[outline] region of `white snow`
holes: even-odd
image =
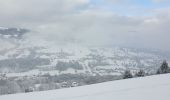
[[[0,26],[0,30],[4,30],[9,28],[1,27]]]
[[[29,93],[17,94],[0,96],[0,100],[169,100],[170,98],[170,74],[163,74],[165,75],[160,75],[152,76],[141,78],[137,78],[122,80],[110,82],[102,83],[93,85],[70,88],[57,90],[38,92]]]
[[[5,41],[1,39],[0,40],[0,51],[1,51],[13,48],[16,46],[11,43],[7,41]]]

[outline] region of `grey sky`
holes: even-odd
[[[43,39],[47,41],[51,41],[59,43],[75,42],[88,45],[116,45],[136,47],[147,48],[155,48],[165,50],[170,50],[169,43],[170,45],[170,38],[170,4],[168,0],[144,0],[139,2],[134,0],[73,0],[0,0],[0,18],[1,26],[10,27],[22,27],[31,29],[33,32],[29,34],[28,38],[36,38]]]

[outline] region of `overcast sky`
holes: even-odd
[[[72,42],[77,43],[89,45],[125,46],[145,48],[155,48],[165,50],[170,50],[170,0],[0,0],[0,26],[9,27],[22,27],[27,28],[32,30],[29,36],[36,38],[40,38],[48,41],[52,41],[58,43],[68,43]]]

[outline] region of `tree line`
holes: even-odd
[[[130,70],[126,70],[123,74],[123,79],[131,78],[136,77],[143,77],[148,75],[149,74],[145,73],[145,71],[141,69],[142,70],[140,70],[133,75],[131,71]],[[170,66],[169,68],[168,64],[166,60],[164,60],[161,65],[157,70],[155,74],[163,74],[170,73]]]

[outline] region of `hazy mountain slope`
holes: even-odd
[[[170,87],[170,74],[164,74],[166,75],[161,75],[151,76],[147,77],[130,79],[117,81],[104,83],[86,86],[72,88],[66,89],[57,90],[41,92],[37,92],[25,94],[19,94],[0,96],[0,98],[2,100],[14,100],[12,99],[21,100],[40,100],[38,99],[45,100],[114,100],[112,99],[121,100],[169,100],[170,96],[170,91],[169,93]]]
[[[42,73],[47,71],[50,73],[56,72],[56,74],[69,73],[74,73],[72,74],[79,73],[99,74],[101,75],[110,74],[121,74],[124,70],[129,69],[136,71],[135,70],[143,69],[149,72],[153,71],[159,67],[162,60],[166,59],[167,58],[163,56],[158,54],[153,53],[149,53],[145,51],[141,51],[133,49],[125,48],[120,48],[116,47],[110,48],[89,48],[85,47],[67,48],[53,47],[53,49],[49,48],[41,47],[43,48],[25,48],[20,46],[20,47],[10,50],[4,53],[0,54],[1,58],[0,62],[0,66],[1,72],[11,73],[22,72],[34,71],[34,73],[36,69],[37,75],[40,71],[37,70],[41,70]]]
[[[23,37],[22,36],[26,33],[30,31],[29,30],[20,28],[8,28],[0,27],[0,37],[7,38],[15,38],[19,39]]]
[[[2,48],[0,50],[0,73],[7,73],[7,76],[15,76],[36,75],[40,73],[48,73],[52,75],[65,74],[70,73],[75,74],[79,73],[95,75],[95,74],[106,75],[120,75],[124,70],[129,69],[133,71],[140,70],[138,69],[143,69],[148,72],[153,72],[159,67],[161,62],[165,59],[170,60],[165,56],[158,52],[145,50],[132,49],[128,48],[112,47],[92,47],[82,46],[75,44],[70,43],[70,44],[66,46],[62,45],[57,45],[54,43],[50,43],[47,41],[42,41],[36,40],[31,39],[23,38],[26,33],[29,35],[29,30],[25,29],[13,28],[0,28],[0,41],[2,41],[0,44]]]

